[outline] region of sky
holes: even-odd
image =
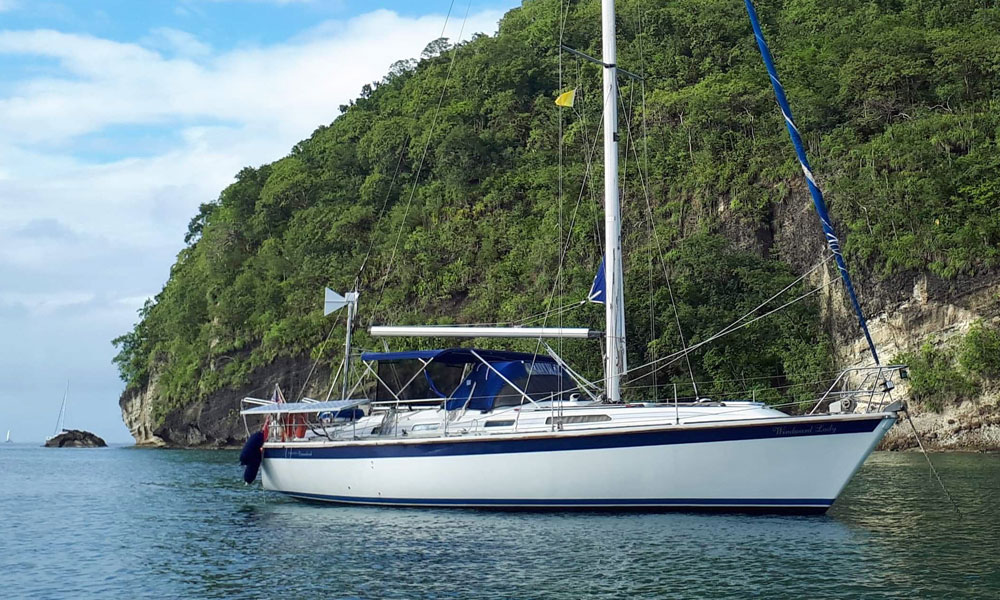
[[[339,106],[356,97],[363,84],[381,79],[395,60],[417,57],[428,42],[440,36],[452,0],[0,0],[0,438],[9,429],[14,442],[40,442],[54,431],[62,397],[68,388],[66,427],[93,431],[111,443],[132,442],[117,403],[124,386],[111,360],[116,352],[109,340],[130,330],[145,299],[159,292],[182,245],[184,233],[199,204],[215,200],[242,167],[272,162],[286,155],[294,144],[337,116]],[[465,11],[469,12],[462,39],[476,32],[494,34],[501,14],[520,3],[515,0],[456,0],[444,36],[457,40]]]

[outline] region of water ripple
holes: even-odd
[[[336,507],[298,502],[242,484],[234,452],[163,451],[120,448],[105,450],[57,450],[20,446],[0,448],[0,535],[6,550],[0,554],[0,579],[14,597],[98,596],[103,598],[182,597],[214,598],[307,597],[358,599],[381,598],[750,598],[1000,598],[1000,455],[935,454],[936,464],[961,511],[960,518],[934,482],[920,454],[875,453],[827,516],[813,517],[681,513],[641,514],[514,512]]]

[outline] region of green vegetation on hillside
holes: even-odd
[[[910,368],[910,392],[912,397],[934,411],[939,411],[948,404],[977,397],[982,391],[984,386],[993,386],[1000,378],[1000,328],[980,322],[973,324],[967,333],[945,343],[939,343],[933,339],[926,340],[918,351],[909,352],[894,358],[893,362],[908,364]]]
[[[253,370],[281,356],[310,356],[336,363],[334,343],[319,353],[332,322],[320,313],[322,286],[349,291],[371,247],[360,284],[362,320],[377,323],[506,322],[581,299],[600,259],[601,217],[596,179],[584,177],[600,119],[600,72],[564,54],[564,89],[578,88],[576,110],[559,112],[552,102],[558,91],[558,1],[536,0],[506,14],[495,37],[479,36],[454,48],[442,41],[431,43],[420,62],[403,61],[284,158],[258,168],[244,168],[216,201],[201,205],[163,291],[143,309],[134,330],[114,340],[120,351],[115,361],[130,389],[157,381],[157,417],[217,389],[247,382]],[[1000,62],[1000,11],[969,0],[769,0],[757,4],[800,126],[854,266],[876,275],[922,268],[947,277],[988,269],[1000,261],[1000,174],[996,80]],[[739,0],[680,0],[668,3],[619,1],[619,64],[647,75],[644,110],[638,83],[622,80],[625,242],[631,365],[680,348],[635,166],[647,162],[655,232],[666,253],[685,335],[696,344],[795,279],[787,264],[743,252],[718,235],[720,218],[737,219],[749,231],[767,223],[774,204],[804,199],[798,169]],[[705,396],[753,386],[768,400],[800,400],[832,366],[815,305],[804,302],[693,354],[692,367]],[[599,56],[599,0],[570,2],[565,44]],[[596,343],[579,342],[562,348],[568,359],[594,375],[600,360]],[[584,306],[570,313],[565,323],[603,327],[600,307]],[[559,114],[564,124],[564,202],[558,203]],[[657,374],[656,384],[687,381],[680,362]],[[569,246],[558,283],[560,221]],[[628,393],[645,398],[652,388],[636,387]],[[358,344],[374,346],[361,332]],[[652,376],[633,383],[649,387]]]

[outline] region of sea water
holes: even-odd
[[[0,598],[65,598],[647,598],[1000,598],[1000,455],[938,454],[931,456],[961,513],[957,513],[929,472],[924,456],[914,453],[875,453],[826,516],[801,516],[677,513],[655,514],[563,513],[348,507],[304,503],[243,484],[236,452],[138,449],[45,449],[18,444],[0,446]]]

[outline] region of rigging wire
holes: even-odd
[[[595,216],[600,215],[603,210],[603,203],[599,200],[597,191],[592,178],[586,180],[586,191],[593,205],[595,212]],[[595,248],[601,248],[602,244],[602,229],[599,217],[592,220],[593,226],[593,239]],[[587,112],[582,104],[579,113],[583,127],[584,139],[585,144],[589,142],[587,135],[588,128]],[[595,151],[598,139],[598,135],[603,125],[604,114],[602,110],[597,125],[594,129],[594,143]],[[584,79],[583,71],[584,63],[577,57],[577,79],[582,83]],[[583,95],[583,104],[587,99],[586,95]]]
[[[559,106],[558,114],[558,126],[559,130],[558,151],[559,162],[558,177],[558,206],[559,234],[560,246],[562,241],[562,227],[563,223],[562,202],[563,153],[562,126],[562,106]],[[560,7],[560,20],[558,62],[558,83],[560,92],[563,78],[562,59],[562,43],[564,32],[566,15],[569,9],[568,4],[564,11],[562,1]],[[556,292],[560,285],[565,255],[565,249],[561,247],[554,282],[545,305],[550,305]],[[526,382],[525,389],[529,386],[534,369],[536,359],[543,343],[542,337],[540,335],[537,340]],[[547,312],[543,318],[543,326],[547,322],[549,314]],[[515,419],[515,428],[520,415],[520,410]],[[552,419],[554,431],[556,419]],[[559,344],[561,350],[561,338]],[[560,314],[560,325],[562,320]]]
[[[559,105],[558,114],[558,188],[557,192],[558,206],[558,231],[560,243],[563,237],[564,211],[563,177],[564,173],[564,153],[563,140],[564,130],[563,107]],[[560,1],[559,45],[558,60],[559,65],[558,90],[562,94],[563,82],[563,47],[565,32],[565,25],[569,7],[561,0]],[[559,295],[562,299],[565,295],[565,291],[562,278],[561,260],[556,275],[556,283],[559,288]],[[559,311],[558,316],[558,322],[561,330],[564,324],[564,311]],[[558,353],[561,357],[563,350],[563,340],[561,336],[557,341]],[[557,420],[553,411],[552,416],[553,432],[557,427],[561,429],[561,424],[557,425]],[[562,399],[563,390],[563,378],[559,377],[558,389]],[[562,417],[562,404],[560,403],[559,417]],[[552,402],[552,408],[554,409],[556,403]],[[540,337],[538,342],[542,343]]]
[[[696,344],[689,346],[687,350],[675,353],[654,361],[649,362],[634,369],[631,369],[627,372],[632,372],[644,367],[650,366],[658,362],[669,360],[666,364],[661,365],[655,370],[660,370],[682,358],[686,354],[729,334],[752,324],[818,292],[832,284],[832,281],[801,295],[790,301],[766,313],[737,326],[732,326],[739,322],[739,321],[728,326],[716,334]]]
[[[603,115],[596,126],[590,149],[585,158],[585,168],[579,191],[565,236],[560,232],[560,254],[557,266],[556,280],[545,303],[550,304],[554,297],[556,288],[569,249],[583,199],[591,187],[594,158],[600,138],[596,133],[603,125]],[[486,325],[500,326],[505,325],[521,325],[541,319],[545,322],[550,315],[571,311],[584,305],[588,302],[584,300],[577,303],[548,309],[521,319],[504,321],[471,323],[464,324],[469,326]],[[574,107],[574,113],[580,120],[583,125],[584,143],[590,142],[585,114]],[[561,192],[563,176],[560,168],[559,183]],[[562,136],[560,136],[560,154],[562,150]],[[577,84],[582,81],[578,73]],[[565,9],[568,15],[569,6]]]
[[[409,139],[405,134],[398,153],[398,159],[384,199],[376,221],[373,226],[369,245],[355,278],[353,289],[357,291],[360,285],[363,274],[375,243],[375,233],[384,216],[393,187],[401,166],[406,145]],[[320,359],[326,344],[339,324],[339,315],[331,327],[320,348],[317,358],[313,360],[308,374],[298,397],[302,395],[307,384]],[[332,379],[331,385],[339,377],[340,369],[344,366],[343,361]],[[329,392],[326,399],[329,399]]]
[[[727,334],[729,329],[735,326],[751,315],[765,306],[772,300],[778,297],[793,287],[809,275],[814,272],[833,258],[833,254],[829,254],[824,258],[811,269],[791,282],[770,298],[765,301],[713,336],[709,339],[714,339],[721,335]],[[833,284],[834,280],[831,281],[807,293],[792,301],[795,302],[802,298]],[[790,302],[774,310],[779,310],[792,303]],[[761,316],[766,316],[775,312],[773,310]],[[758,320],[760,317],[748,323]]]
[[[341,315],[338,315],[324,340],[320,346],[318,356],[313,360],[309,371],[301,387],[298,395],[293,398],[301,398],[312,375],[321,357],[327,343],[331,337],[334,331],[339,324]]]
[[[416,172],[411,190],[389,262],[374,307],[380,304],[395,256],[398,245],[418,181],[420,172],[429,146],[454,64],[458,46],[461,41],[471,5],[471,0],[469,1],[456,44],[452,49],[452,54],[442,90],[418,167]],[[399,174],[405,152],[405,148],[410,140],[409,136],[404,135],[399,151],[396,165],[376,221],[372,229],[372,233],[368,248],[357,273],[354,283],[354,291],[358,290],[366,267],[375,243],[375,233],[386,213],[389,199],[396,180]],[[442,28],[439,38],[443,38],[455,4],[455,0],[451,0]],[[320,349],[320,356],[327,342],[339,323],[339,317],[330,329]],[[318,356],[311,366],[308,375],[299,394],[304,392],[305,387],[319,361]],[[348,360],[346,355],[343,360]],[[374,309],[371,316],[374,317]]]
[[[575,225],[575,215],[584,194],[588,194],[595,207],[597,214],[602,211],[603,207],[597,198],[593,182],[593,178],[589,177],[592,170],[593,158],[596,152],[596,145],[599,140],[598,133],[603,125],[604,116],[602,111],[598,124],[594,129],[594,139],[591,153],[586,159],[586,167],[584,178],[581,182],[581,188],[574,214],[573,222]],[[590,130],[585,105],[587,97],[584,91],[583,61],[577,56],[575,61],[576,65],[576,86],[580,88],[579,100],[572,108],[582,126],[581,130],[584,146],[591,145],[589,133]],[[599,219],[594,219],[593,224],[593,235],[594,247],[601,248],[601,228]],[[574,226],[571,224],[569,235],[573,233]]]
[[[726,335],[767,317],[831,285],[834,280],[805,293],[782,305],[744,323],[743,321],[781,295],[830,260],[831,256],[827,256],[819,263],[784,288],[744,315],[708,338],[687,348],[686,352],[691,352]],[[679,351],[643,364],[628,370],[626,373],[630,373],[667,361],[645,376],[656,372],[674,363],[684,355],[685,351]]]
[[[660,358],[626,371],[630,373],[666,361],[646,375],[655,376],[656,372],[684,357],[692,385],[697,396],[697,382],[694,377],[689,356],[693,350],[764,318],[819,291],[828,285],[821,286],[794,299],[777,308],[744,323],[746,319],[799,282],[829,260],[832,255],[827,257],[814,267],[760,305],[710,337],[692,346],[688,346],[682,330],[663,251],[658,235],[653,224],[653,217],[647,178],[643,176],[643,169],[637,167],[647,210],[647,222],[652,233],[667,284],[678,332],[682,342],[682,351]],[[587,159],[587,167],[571,220],[570,231],[561,252],[555,282],[549,296],[549,303],[561,283],[562,269],[582,197],[588,187],[597,136]],[[619,98],[627,115],[625,119],[629,142],[626,149],[625,171],[627,171],[628,147],[630,146],[637,163],[643,162],[648,174],[648,132],[645,106],[645,84],[641,80],[641,98],[643,110],[642,126],[643,130],[643,159],[639,158],[631,125],[631,114],[624,105],[624,98]],[[561,324],[564,313],[585,304],[585,301],[574,305],[566,305],[547,310],[515,322],[525,323],[541,317],[544,324],[550,316],[557,315]],[[562,122],[560,114],[560,162],[559,166],[560,230],[562,226],[562,209],[561,198],[563,169],[562,156]],[[559,74],[560,90],[562,81],[562,56],[560,51],[559,60],[560,70]],[[651,306],[651,332],[655,324],[655,317]],[[585,116],[574,110],[585,122]],[[560,46],[563,31],[560,30]],[[563,27],[565,15],[560,23]],[[585,135],[588,128],[584,127]]]
[[[655,228],[653,214],[649,194],[649,188],[647,179],[640,170],[639,176],[647,211],[647,219],[653,234],[653,238],[663,271],[677,331],[679,336],[688,372],[696,396],[698,395],[697,386],[690,361],[688,347],[680,321],[675,297],[672,290],[672,285],[660,240]],[[631,126],[631,120],[626,117],[625,122],[627,134],[627,139],[631,144],[626,143],[626,156],[630,145],[638,163],[638,155]],[[644,109],[642,122],[644,131],[644,145],[647,144],[645,101],[644,79],[641,83],[642,91],[642,101]],[[644,149],[644,153],[648,156],[648,150]]]
[[[636,5],[637,43],[639,55],[639,71],[642,75],[640,82],[642,120],[642,140],[643,146],[642,167],[648,178],[649,168],[647,114],[645,90],[645,81],[646,75],[644,49],[643,43],[644,37],[642,2],[638,1]],[[650,338],[649,347],[655,360],[658,349],[654,343],[656,339],[656,328],[654,294],[654,262],[652,253],[649,253],[648,263]],[[656,234],[654,224],[651,219],[647,218],[647,226],[648,234],[652,239]],[[653,371],[652,376],[653,397],[655,398],[657,393],[657,374]],[[626,147],[626,157],[628,153],[628,147]],[[630,87],[634,89],[634,84]]]
[[[470,327],[483,326],[512,326],[514,327],[523,326],[535,321],[554,315],[561,313],[567,313],[588,303],[584,300],[573,304],[564,305],[543,311],[518,320],[487,322],[458,323],[453,326],[466,326]]]
[[[750,311],[740,318],[709,338],[689,348],[682,340],[682,351],[650,362],[643,366],[648,366],[660,361],[682,356],[687,360],[687,356],[695,349],[709,342],[738,329],[774,312],[772,311],[738,327],[737,325],[777,297],[784,293],[835,256],[831,253],[811,269],[799,277],[776,294],[772,296],[763,303]],[[668,291],[671,288],[661,245],[654,229],[654,238],[667,281]],[[645,195],[649,220],[652,221],[652,211],[648,193],[648,181],[639,173]],[[638,161],[638,154],[631,131],[631,121],[626,119],[627,138],[632,141],[631,148]],[[818,291],[831,283],[828,283],[798,298],[776,310],[784,307]],[[675,317],[677,319],[676,305],[671,291],[671,302],[674,307]],[[693,374],[690,369],[690,362],[688,361],[689,374],[694,384]],[[678,330],[683,338],[678,318]],[[637,370],[631,369],[627,373]],[[676,361],[672,360],[667,365]]]
[[[697,383],[708,385],[724,383],[729,383],[766,380],[787,379],[788,374],[781,374],[779,375],[765,375],[726,379],[700,380]],[[794,384],[789,384],[782,386],[770,386],[778,389],[802,385],[809,385],[836,381],[836,376],[807,382],[803,382]],[[838,371],[828,370],[815,373],[817,375],[836,375],[842,373],[842,370]],[[633,384],[629,387],[650,387],[652,384]]]
[[[647,209],[647,221],[655,242],[666,281],[676,323],[682,346],[681,352],[653,360],[645,365],[628,370],[627,373],[674,358],[651,372],[654,376],[657,371],[683,357],[686,361],[689,374],[697,397],[697,385],[690,362],[689,355],[695,349],[767,316],[825,287],[822,286],[776,309],[740,325],[738,324],[799,281],[794,282],[760,306],[709,338],[695,345],[688,347],[682,330],[666,264],[658,235],[654,226],[647,178],[643,176],[643,167],[637,166]],[[380,288],[376,306],[381,302],[392,268],[405,223],[434,131],[456,58],[458,45],[462,37],[471,5],[471,0],[466,10],[458,41],[452,49],[452,54],[442,89],[418,166],[386,271]],[[592,161],[596,148],[596,142],[599,138],[595,134],[593,146],[587,160],[587,165],[565,243],[561,250],[554,284],[549,296],[550,303],[556,291],[563,291],[563,267],[583,195],[587,189],[593,188],[590,176],[593,167]],[[560,240],[563,240],[563,143],[563,126],[562,111],[560,107],[559,126],[559,177],[558,182],[559,232]],[[584,301],[576,304],[560,306],[510,323],[526,323],[540,318],[545,322],[552,316],[557,316],[561,326],[563,315],[587,302]],[[648,138],[645,96],[645,82],[643,78],[641,84],[643,155],[646,173],[648,178]],[[559,84],[562,89],[563,74],[562,53],[561,49],[565,28],[565,22],[569,9],[568,5],[563,11],[561,2],[559,69]],[[387,191],[377,223],[382,219],[403,158],[402,150]],[[626,126],[628,130],[628,136],[636,162],[640,162],[631,126],[632,113],[626,112]],[[363,261],[356,280],[356,288],[372,251],[373,240]],[[651,295],[650,302],[651,334],[655,329],[655,320]],[[451,1],[442,32],[442,38],[454,5],[454,0]],[[574,112],[584,121],[584,135],[587,136],[586,117],[574,108]],[[644,67],[644,57],[640,38],[640,58]],[[627,173],[628,159],[627,143],[624,170]],[[630,92],[630,104],[634,103],[634,87]],[[650,268],[654,259],[650,254]],[[603,118],[597,127],[603,126]],[[649,283],[652,291],[652,276]],[[624,109],[624,99],[620,97]],[[404,139],[403,148],[408,140]],[[626,188],[623,183],[623,195]]]
[[[369,246],[361,264],[355,279],[354,287],[355,291],[360,287],[360,283],[366,266],[375,244],[375,234],[385,214],[389,199],[401,166],[405,153],[405,149],[410,139],[408,135],[404,135],[401,145],[398,152],[398,159],[391,179],[384,198],[382,206],[372,230]]]
[[[595,132],[594,141],[591,150],[586,162],[586,167],[583,180],[581,183],[581,188],[570,225],[570,231],[567,235],[565,244],[561,244],[560,254],[555,281],[551,290],[546,304],[551,303],[560,281],[560,277],[567,252],[571,241],[571,237],[580,205],[583,195],[588,188],[589,179],[589,175],[592,170],[592,160],[596,150],[596,145],[599,138]],[[554,311],[546,311],[542,316],[543,327],[551,313],[557,313],[561,317],[561,308]],[[559,81],[562,82],[562,64],[561,60],[562,44],[560,43],[560,47],[559,64],[560,68]],[[541,348],[542,340],[540,336],[536,343],[535,356]],[[603,113],[598,125],[598,129],[604,125]],[[586,300],[576,305],[570,305],[570,308],[576,308],[586,303]],[[562,141],[560,136],[560,157],[561,159]],[[611,100],[608,98],[604,98],[604,103]],[[564,16],[560,23],[564,25]],[[560,185],[562,172],[560,168]],[[614,100],[617,105],[618,98],[617,97]],[[588,128],[584,124],[584,132]],[[560,42],[562,34],[562,30],[560,33]],[[560,213],[560,225],[561,223],[561,211]],[[560,235],[560,241],[562,241],[562,235]],[[568,15],[568,6],[566,11]],[[593,199],[593,193],[591,195]]]
[[[936,479],[942,490],[954,509],[960,521],[962,519],[962,515],[957,504],[952,497],[945,486],[939,475],[922,443],[921,438],[914,424],[908,409],[904,404],[903,410],[910,425],[917,443],[929,466],[931,472]]]
[[[419,177],[436,127],[448,86],[471,6],[472,0],[469,0],[457,40],[451,51],[451,56],[439,99],[431,120],[431,124],[411,186],[410,191],[386,270],[376,301],[375,308],[380,304],[387,284],[409,212],[419,181]],[[443,37],[456,0],[452,0],[442,29],[441,37]],[[374,318],[374,309],[371,316]]]
[[[590,176],[593,170],[593,159],[596,153],[597,143],[601,138],[595,134],[585,161],[585,169],[577,198],[564,239],[560,236],[560,256],[557,268],[561,271],[570,245],[584,195],[590,187],[592,179]],[[575,309],[586,304],[586,300],[578,303],[552,308],[518,320],[476,323],[471,323],[466,325],[520,325],[540,319],[544,320],[550,315],[562,311],[567,311]],[[584,141],[585,145],[590,142],[590,138],[587,134],[586,116],[574,107],[574,112],[583,124]],[[546,303],[550,303],[554,295],[554,289],[548,296]],[[596,127],[598,131],[603,124],[603,116]],[[578,77],[578,83],[582,80]]]
[[[586,159],[585,170],[579,193],[569,225],[568,232],[562,245],[560,259],[560,265],[562,265],[569,247],[583,197],[589,189],[591,197],[593,199],[592,179],[590,176],[593,170],[593,159],[596,153],[597,143],[601,138],[595,134],[603,125],[603,115],[596,127],[591,150]],[[584,125],[584,132],[586,132],[586,125]]]
[[[564,305],[545,311],[536,314],[511,323],[518,325],[525,325],[534,321],[543,320],[549,316],[559,316],[561,318],[567,313],[579,308],[587,303],[586,299],[573,304]]]
[[[599,138],[595,133],[590,155],[587,160],[587,167],[585,171],[583,183],[581,181],[581,189],[570,225],[570,236],[575,223],[578,209],[588,182],[588,177],[592,169],[592,160],[593,156],[596,151],[596,145]],[[561,245],[559,260],[557,268],[557,283],[558,281],[558,275],[562,270],[564,262],[571,240],[567,237],[566,243]],[[556,290],[556,285],[554,284],[546,304],[552,303],[551,302]],[[536,343],[535,355],[541,349],[542,341],[540,336]],[[603,115],[597,127],[603,126],[604,122]],[[545,315],[542,320],[543,324],[547,323],[548,315]],[[605,97],[605,102],[609,100]]]
[[[838,380],[835,376],[834,378],[819,379],[805,382],[791,383],[783,385],[768,385],[766,389],[781,390],[788,390],[796,388],[816,386],[822,384],[830,384]],[[720,390],[715,390],[712,395],[715,396],[749,392],[756,388],[750,387],[735,387],[733,388],[723,388]],[[633,384],[626,387],[630,389],[647,389],[653,387],[652,384]],[[707,385],[717,384],[726,381],[732,382],[741,380],[721,380],[717,381],[700,381],[700,383]],[[762,379],[771,379],[767,376]],[[749,380],[755,378],[747,378]]]

